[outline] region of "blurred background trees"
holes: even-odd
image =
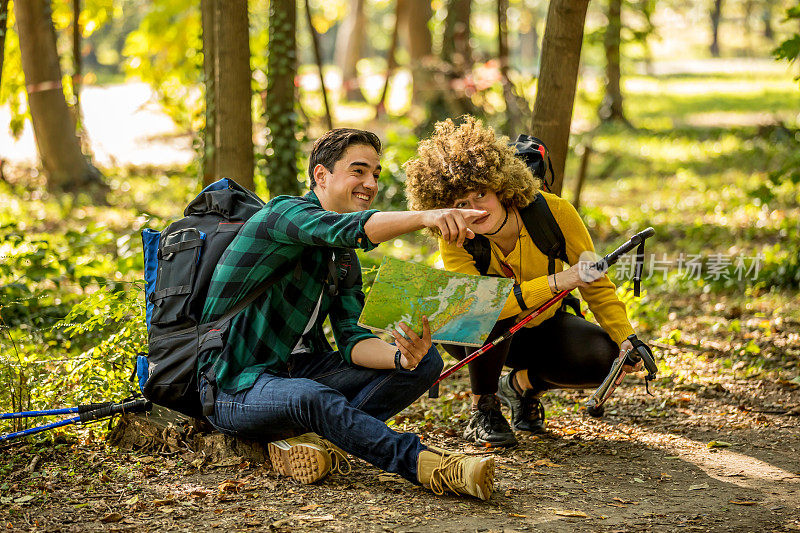
[[[504,134],[535,133],[551,148],[557,179],[561,181],[570,149],[573,106],[580,76],[591,77],[602,68],[602,100],[596,104],[599,120],[635,126],[624,111],[625,75],[641,68],[652,74],[651,43],[662,38],[654,20],[655,0],[606,0],[597,3],[526,0],[277,0],[261,2],[238,0],[222,9],[218,0],[152,0],[44,0],[21,3],[15,19],[8,0],[0,0],[0,44],[0,104],[9,104],[11,132],[18,136],[26,117],[32,117],[40,159],[51,184],[69,191],[67,184],[100,183],[99,172],[88,162],[91,146],[81,129],[80,82],[140,80],[150,85],[164,110],[197,147],[199,175],[205,184],[225,175],[263,191],[300,192],[304,181],[300,150],[326,126],[364,124],[380,130],[392,127],[380,121],[410,120],[413,135],[426,135],[435,121],[468,113],[482,117]],[[671,0],[659,4],[662,25],[694,24],[698,53],[703,31],[701,19],[708,20],[707,54],[712,57],[760,54],[776,45],[776,33],[787,38],[783,14],[791,4],[780,0],[708,0],[702,3]],[[25,86],[34,89],[27,106],[21,105]],[[49,83],[63,86],[64,99],[53,89],[41,90]],[[319,72],[315,82],[310,70],[315,64]],[[369,122],[370,105],[378,122]],[[747,38],[726,39],[726,35],[742,35]],[[21,76],[27,68],[31,82]]]

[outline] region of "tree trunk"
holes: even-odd
[[[73,67],[74,71],[72,77],[72,82],[74,98],[75,116],[80,119],[81,115],[80,100],[80,93],[82,78],[82,62],[81,39],[80,13],[81,9],[81,4],[80,0],[73,0],[72,4],[73,8],[73,22],[72,43]]]
[[[396,57],[396,52],[399,39],[400,27],[402,16],[401,11],[406,4],[402,2],[398,2],[395,7],[395,23],[386,59],[387,65],[386,75],[381,95],[376,107],[375,119],[378,119],[385,110],[385,100],[388,93],[389,82],[394,70],[397,66]]]
[[[520,34],[519,45],[519,51],[521,58],[523,64],[528,63],[526,64],[537,65],[540,56],[539,39],[537,28],[537,18],[538,14],[533,10],[529,10],[527,14],[530,18],[530,23],[528,29]]]
[[[216,98],[216,71],[215,21],[215,0],[201,0],[201,14],[205,99],[205,126],[203,132],[203,138],[204,148],[202,166],[203,183],[204,187],[217,180],[216,145],[216,113],[217,109]]]
[[[268,82],[265,106],[267,117],[266,121],[269,137],[267,155],[267,176],[269,192],[272,197],[283,194],[299,195],[303,188],[298,178],[297,161],[298,145],[295,135],[297,127],[297,118],[294,111],[295,95],[295,87],[294,83],[297,70],[296,55],[296,9],[295,0],[271,0],[269,10]]]
[[[51,188],[69,192],[85,191],[87,187],[102,187],[101,174],[83,156],[75,129],[75,124],[66,103],[61,82],[62,76],[56,46],[56,40],[49,0],[27,0],[15,2],[15,11],[19,36],[23,72],[25,76],[28,100],[38,151]]]
[[[215,62],[216,117],[215,124],[216,161],[217,177],[231,177],[244,187],[252,190],[254,186],[253,178],[254,164],[252,133],[251,98],[251,77],[247,0],[215,0],[214,26]]]
[[[416,104],[424,106],[432,90],[432,74],[429,63],[429,59],[432,54],[432,38],[428,23],[432,15],[430,2],[419,0],[397,0],[398,23],[410,55],[410,65],[413,81],[413,100]]]
[[[500,66],[501,80],[506,108],[506,118],[502,133],[513,138],[517,134],[521,133],[523,123],[527,121],[525,117],[529,115],[528,105],[516,93],[512,82],[509,77],[509,54],[507,20],[508,0],[497,0],[498,44],[498,58]]]
[[[322,98],[323,98],[327,126],[329,130],[333,128],[332,116],[329,104],[327,91],[325,85],[322,56],[320,52],[319,37],[313,25],[313,20],[309,0],[305,0],[305,8],[308,25],[312,40],[314,55],[318,70],[320,81]]]
[[[441,56],[442,60],[451,64],[455,70],[462,72],[471,70],[473,63],[472,49],[470,42],[471,33],[470,28],[471,6],[471,0],[447,0],[447,14],[445,20]]]
[[[598,113],[602,121],[607,122],[617,121],[628,124],[623,111],[623,97],[621,90],[620,44],[621,38],[621,14],[622,0],[608,0],[607,16],[608,20],[604,36],[604,45],[606,61],[606,67],[605,94]]]
[[[568,147],[570,127],[576,89],[586,12],[589,0],[551,0],[548,11],[545,33],[543,38],[541,66],[531,128],[533,135],[543,140],[549,148],[555,174],[552,190],[558,195],[561,190]]]
[[[764,7],[763,6],[762,18],[764,26],[763,32],[764,38],[770,41],[774,41],[774,32],[772,24],[772,3],[768,1]]]
[[[719,39],[718,35],[721,18],[721,15],[723,0],[714,0],[714,5],[710,17],[711,21],[712,39],[710,47],[710,52],[713,57],[720,57]]]
[[[2,87],[2,80],[4,57],[4,53],[7,30],[8,16],[8,8],[9,0],[0,0],[0,87]]]
[[[336,46],[336,62],[342,72],[343,86],[347,100],[363,101],[363,96],[359,86],[357,68],[357,62],[361,59],[366,33],[367,20],[364,10],[365,0],[350,0],[349,7],[349,13],[343,21],[337,35]]]

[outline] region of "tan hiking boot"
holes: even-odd
[[[268,451],[271,462],[278,474],[290,477],[305,484],[312,483],[322,479],[332,470],[342,474],[350,473],[350,465],[343,451],[317,435],[313,433],[307,433],[302,435],[288,439],[270,442],[268,446]]]
[[[441,495],[447,490],[454,493],[473,496],[483,500],[488,500],[491,496],[493,489],[495,465],[494,456],[471,456],[447,451],[429,446],[427,450],[422,451],[418,457],[417,474],[418,479],[425,487],[430,488],[436,495]]]

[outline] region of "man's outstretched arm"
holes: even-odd
[[[390,240],[401,235],[424,228],[438,230],[445,241],[461,246],[466,238],[474,238],[474,233],[466,227],[470,223],[488,213],[482,210],[450,208],[444,209],[420,211],[378,212],[371,215],[364,226],[364,231],[371,242],[375,244]]]

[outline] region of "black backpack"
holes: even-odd
[[[542,194],[538,194],[532,202],[520,211],[523,223],[538,249],[548,257],[548,275],[556,274],[555,260],[559,259],[564,262],[568,262],[565,238]],[[538,138],[522,134],[510,145],[515,148],[516,156],[524,161],[534,176],[542,180],[546,189],[552,184],[554,176],[552,166],[545,144]],[[476,266],[481,275],[487,274],[491,258],[491,251],[489,239],[482,235],[475,235],[474,239],[467,239],[464,244],[464,249],[472,255]],[[583,316],[580,310],[580,300],[570,293],[563,299],[562,308],[570,307],[577,316]],[[549,185],[546,179],[546,172],[549,167],[551,178]]]
[[[184,210],[184,217],[160,232],[149,229],[143,231],[147,309],[146,314],[149,341],[148,353],[137,356],[136,373],[142,394],[154,403],[193,417],[208,416],[213,413],[213,405],[201,406],[197,377],[197,364],[200,355],[207,350],[223,348],[228,326],[234,317],[252,303],[272,285],[294,269],[301,275],[300,260],[277,270],[253,289],[248,296],[213,323],[201,323],[201,317],[212,275],[222,255],[247,220],[266,205],[260,198],[231,179],[223,178],[205,188]],[[360,271],[354,249],[336,249],[336,259],[329,266],[328,290],[335,292],[339,285],[352,286],[359,277]],[[214,380],[210,378],[206,398],[213,398]]]
[[[148,340],[148,353],[138,355],[136,369],[140,388],[144,396],[155,403],[197,418],[201,413],[196,373],[202,338],[212,328],[212,324],[201,324],[200,319],[213,272],[221,256],[246,221],[266,204],[256,195],[229,179],[222,179],[205,188],[185,209],[183,218],[171,224],[161,232],[146,228],[142,233],[145,268]]]

